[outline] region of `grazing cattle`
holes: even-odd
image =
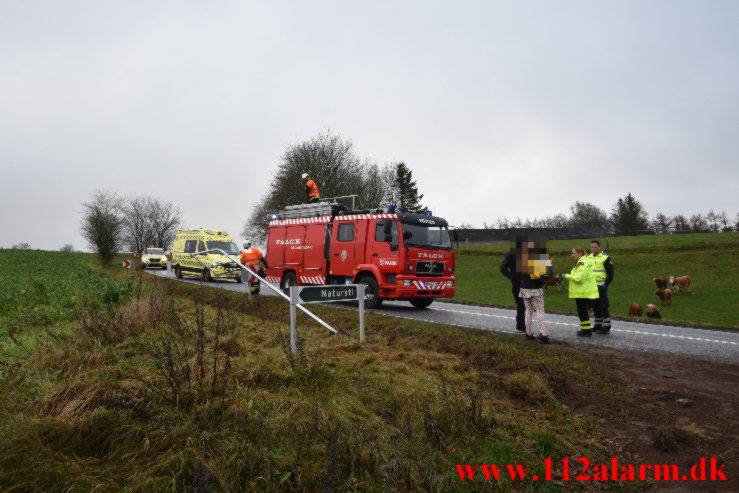
[[[660,313],[656,306],[652,304],[648,304],[647,307],[647,317],[650,318],[660,319],[662,318]]]
[[[669,280],[673,290],[675,294],[679,293],[680,289],[684,289],[687,291],[692,293],[692,280],[689,275],[681,276],[680,277],[670,276]]]
[[[658,289],[666,289],[668,286],[669,278],[667,277],[662,277],[658,278],[653,278],[653,281]]]
[[[629,316],[634,318],[642,316],[643,312],[643,308],[637,303],[632,303],[629,308]]]
[[[667,305],[671,305],[672,295],[672,290],[668,289],[656,289],[655,294],[659,297],[662,302],[663,306]]]
[[[556,275],[543,281],[543,287],[545,292],[549,286],[556,286],[559,292],[563,292],[563,287],[562,278],[560,275]]]

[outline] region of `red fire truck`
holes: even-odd
[[[364,283],[366,291],[365,305],[370,308],[378,307],[384,299],[407,300],[416,308],[426,308],[438,297],[453,298],[455,291],[455,258],[449,235],[447,222],[443,218],[421,214],[341,210],[336,204],[321,203],[289,207],[274,216],[268,227],[267,252],[267,280],[287,291],[291,285],[311,285]]]

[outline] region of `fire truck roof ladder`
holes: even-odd
[[[281,219],[291,219],[315,217],[330,216],[334,215],[333,213],[334,207],[339,205],[326,202],[318,202],[320,203],[295,205],[284,207],[286,208],[278,212],[278,217]]]

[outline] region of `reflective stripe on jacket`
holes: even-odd
[[[593,263],[587,256],[582,256],[577,262],[575,266],[567,277],[569,281],[569,298],[576,298],[595,299],[599,298],[599,293],[593,269]]]
[[[256,248],[250,248],[252,249],[242,251],[241,255],[240,260],[242,264],[247,266],[254,265],[258,265],[263,257],[262,253]]]
[[[307,195],[309,199],[314,197],[319,198],[320,198],[318,187],[314,180],[311,179],[306,182],[305,186]]]
[[[593,273],[595,274],[595,278],[598,285],[604,285],[606,281],[607,276],[607,272],[605,268],[605,262],[609,259],[608,254],[604,252],[600,252],[597,256],[593,255],[592,253],[587,256],[589,260],[593,263]]]

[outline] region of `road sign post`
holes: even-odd
[[[349,284],[343,285],[303,286],[290,286],[290,315],[291,327],[290,334],[291,350],[293,353],[297,352],[297,343],[298,339],[297,326],[297,313],[296,309],[298,305],[310,303],[321,303],[359,300],[359,318],[360,342],[365,342],[364,304],[365,288],[364,284]]]

